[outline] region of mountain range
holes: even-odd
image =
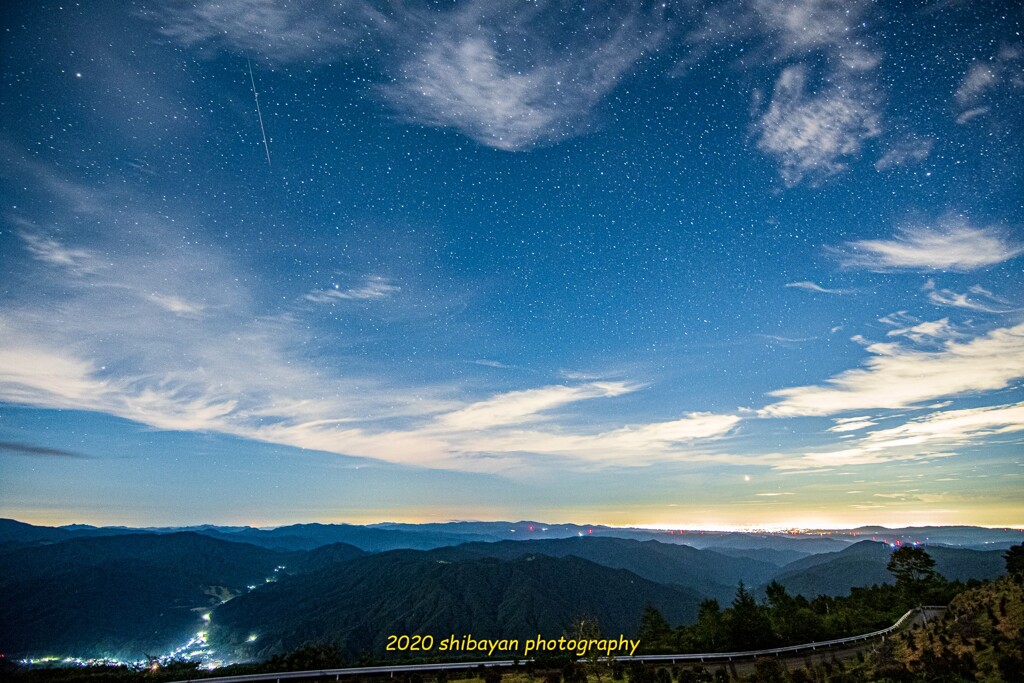
[[[673,626],[694,621],[700,601],[709,597],[728,604],[740,581],[757,592],[776,579],[793,595],[842,595],[852,587],[893,581],[885,565],[897,539],[923,537],[940,573],[951,579],[988,579],[1003,573],[1002,549],[1022,540],[1020,531],[960,528],[878,530],[825,534],[684,533],[528,522],[372,525],[303,524],[273,529],[210,526],[155,529],[86,526],[38,527],[7,519],[0,522],[0,653],[13,657],[65,656],[138,658],[167,652],[203,631],[219,654],[233,659],[262,658],[313,640],[336,642],[349,657],[376,652],[390,633],[472,634],[478,637],[560,636],[580,616],[596,617],[605,632],[635,635],[644,606],[653,604]],[[935,539],[959,539],[965,547],[942,546]]]

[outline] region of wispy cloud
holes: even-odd
[[[82,210],[100,229],[83,243],[54,237],[41,228],[21,241],[28,258],[16,260],[23,286],[0,310],[0,402],[103,413],[164,430],[217,432],[254,440],[412,466],[486,472],[520,471],[531,458],[556,457],[563,466],[637,466],[667,459],[708,458],[699,444],[727,436],[741,420],[737,416],[694,412],[675,420],[609,426],[591,430],[566,427],[579,424],[583,401],[611,399],[641,390],[641,385],[618,379],[592,379],[500,392],[483,399],[458,398],[456,388],[401,382],[339,353],[325,357],[307,352],[312,334],[317,307],[267,308],[242,283],[250,279],[241,266],[213,247],[181,240],[182,222],[144,211],[145,198],[95,188],[88,210],[74,203],[75,186],[48,178],[43,168],[23,169],[38,175],[59,220]],[[324,300],[373,300],[395,294],[398,288],[382,277],[371,277],[354,287],[328,290]],[[142,237],[126,246],[115,228],[128,212]],[[98,254],[109,254],[102,269],[78,267]]]
[[[379,276],[368,276],[361,285],[347,289],[337,285],[330,289],[316,290],[305,295],[305,299],[316,303],[328,303],[342,301],[360,301],[385,299],[396,294],[401,291],[400,287],[391,283],[389,279]]]
[[[810,281],[800,281],[796,282],[788,283],[784,287],[801,289],[801,290],[819,293],[832,294],[843,294],[848,293],[848,290],[826,288]]]
[[[779,470],[804,470],[829,469],[841,466],[876,465],[888,462],[927,459],[954,455],[957,449],[998,435],[1024,432],[1024,402],[1004,405],[935,412],[906,422],[896,427],[871,432],[852,443],[845,443],[843,448],[804,453],[796,459],[775,464]]]
[[[951,325],[947,317],[937,321],[924,321],[905,327],[899,327],[887,332],[887,336],[903,336],[918,344],[934,343],[965,336]]]
[[[837,433],[845,433],[862,430],[879,424],[874,419],[864,416],[847,418],[834,418],[835,424],[826,431]]]
[[[282,3],[271,0],[236,0],[230,3],[223,3],[216,0],[200,0],[196,2],[171,1],[144,12],[157,23],[162,34],[180,44],[200,49],[222,49],[279,63],[297,61],[328,62],[351,50],[360,49],[378,31],[387,30],[387,18],[363,0],[344,0],[328,3],[305,0]]]
[[[1001,263],[1024,253],[1024,246],[1011,239],[1004,229],[996,227],[974,227],[962,218],[948,217],[941,220],[933,227],[913,226],[900,229],[892,240],[863,240],[848,242],[841,247],[829,249],[845,267],[879,271],[902,270],[935,271],[971,271]]]
[[[510,151],[519,150],[546,143],[586,130],[593,108],[646,52],[661,41],[660,13],[639,3],[601,3],[584,8],[559,0],[550,0],[537,3],[497,5],[476,0],[452,10],[419,18],[428,28],[426,37],[402,45],[407,58],[393,69],[393,82],[381,87],[380,92],[404,118],[431,126],[453,128],[484,145]]]
[[[801,386],[770,393],[780,400],[761,409],[760,415],[767,417],[824,416],[856,410],[908,408],[939,399],[1002,389],[1024,377],[1024,324],[998,329],[966,341],[946,340],[939,350],[922,350],[897,343],[868,345],[867,352],[874,354],[864,363],[865,367],[846,371],[819,385]]]
[[[197,3],[172,3],[150,13],[166,37],[193,49],[216,48],[277,62],[326,62],[358,56],[381,71],[386,81],[375,89],[405,121],[454,129],[484,145],[510,151],[546,144],[590,129],[592,111],[641,57],[661,43],[665,31],[661,7],[654,3],[617,3],[605,0],[583,7],[565,0],[499,4],[475,0],[448,7],[396,2],[383,8],[363,0],[323,3],[306,0],[291,3],[251,0],[227,4],[207,0]]]
[[[38,457],[82,458],[87,457],[80,453],[68,450],[15,442],[6,442],[0,441],[0,450],[27,456]]]
[[[929,279],[924,287],[929,301],[938,306],[949,307],[994,314],[1003,314],[1018,310],[1009,300],[997,295],[978,285],[972,285],[966,293],[959,293],[949,289],[938,289],[934,281]]]
[[[441,415],[437,419],[437,426],[444,429],[463,430],[482,430],[501,425],[520,424],[541,419],[544,413],[567,404],[592,398],[613,397],[634,391],[640,387],[620,382],[594,382],[575,386],[565,386],[559,385],[502,394],[487,400],[475,403],[456,411]]]
[[[865,141],[881,134],[881,95],[876,72],[882,56],[865,30],[872,4],[859,0],[840,2],[833,0],[734,0],[706,9],[702,25],[689,33],[688,40],[696,52],[685,62],[696,63],[704,55],[721,46],[743,44],[739,60],[745,68],[785,65],[777,76],[768,107],[758,117],[752,127],[758,149],[775,158],[784,183],[791,187],[806,181],[814,186],[842,172],[860,153]],[[821,67],[820,79],[811,82],[812,64]]]
[[[860,153],[864,141],[880,134],[881,128],[874,95],[869,88],[855,81],[829,85],[814,93],[808,88],[807,68],[801,64],[784,69],[775,84],[774,92],[768,109],[755,125],[758,149],[777,158],[782,178],[789,187],[806,180],[815,185],[847,169],[847,161]]]
[[[918,163],[927,159],[930,154],[934,144],[933,139],[911,136],[892,145],[875,164],[876,171],[886,171],[893,168],[906,166]]]
[[[954,94],[954,98],[959,110],[956,123],[963,124],[990,112],[999,92],[1024,91],[1024,46],[1010,44],[1004,44],[991,56],[986,60],[972,64],[959,84]]]
[[[20,234],[26,249],[32,257],[49,265],[64,269],[73,274],[82,275],[92,273],[104,267],[102,262],[96,253],[88,249],[70,247],[53,237],[48,236],[36,231],[22,230]],[[20,221],[23,225],[27,223]]]

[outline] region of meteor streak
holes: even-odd
[[[249,71],[259,121],[268,163],[269,167],[271,163],[268,144],[264,126],[260,108],[253,73],[251,66],[251,61],[247,58],[247,63]]]

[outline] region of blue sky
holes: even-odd
[[[759,0],[720,3],[416,2],[244,2],[13,4],[4,12],[0,148],[0,515],[31,521],[149,524],[480,519],[520,519],[715,528],[947,523],[1024,526],[1024,273],[1023,12],[1017,8],[942,1],[908,9],[892,3]]]

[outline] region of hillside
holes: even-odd
[[[653,604],[674,624],[693,620],[701,597],[693,591],[656,584],[625,570],[611,569],[577,557],[553,558],[539,555],[505,562],[491,557],[448,562],[419,553],[395,552],[365,557],[309,575],[290,577],[224,604],[213,613],[210,641],[223,652],[235,652],[240,658],[257,659],[289,650],[308,641],[335,642],[350,659],[362,652],[381,653],[388,634],[472,635],[478,638],[522,638],[565,633],[578,615],[594,615],[605,634],[636,634],[644,605]]]
[[[495,543],[474,543],[432,551],[431,556],[449,559],[463,559],[477,557],[491,557],[510,560],[539,554],[554,557],[576,556],[610,568],[625,569],[652,581],[686,587],[704,596],[726,601],[731,599],[740,580],[752,586],[770,580],[777,570],[774,564],[745,557],[730,557],[711,550],[698,550],[688,546],[663,543],[651,540],[641,541],[587,536],[533,541],[507,541]]]
[[[221,541],[193,533],[128,535],[75,539],[48,545],[16,549],[0,556],[0,650],[9,656],[42,655],[71,655],[94,656],[101,654],[139,657],[148,652],[162,652],[169,644],[193,635],[200,624],[200,613],[211,608],[229,595],[241,593],[273,576],[276,567],[287,562],[287,555],[249,545]]]
[[[866,668],[870,680],[885,678],[896,680],[977,680],[980,673],[982,680],[1016,682],[1024,680],[1024,583],[1005,577],[959,594],[951,603],[943,619],[934,622],[922,629],[913,631],[892,639],[874,656],[868,660]]]
[[[789,593],[810,598],[819,595],[844,595],[853,587],[894,582],[893,575],[886,569],[892,548],[885,544],[871,541],[861,541],[839,552],[814,555],[789,563],[774,577]],[[990,579],[1002,575],[1005,566],[1001,550],[982,551],[929,545],[926,550],[936,562],[936,570],[949,580]]]

